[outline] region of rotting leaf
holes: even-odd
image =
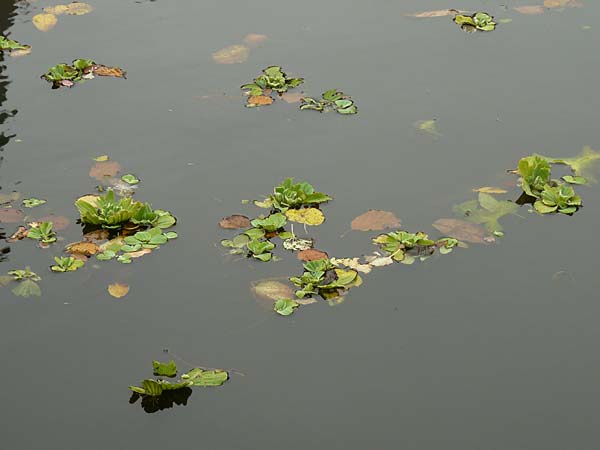
[[[114,283],[116,284],[110,284],[107,289],[110,295],[114,297],[115,298],[121,298],[128,294],[128,293],[130,289],[128,285],[123,284],[119,283]]]
[[[32,18],[32,22],[37,29],[41,31],[46,32],[52,29],[56,25],[57,21],[57,17],[53,14],[49,14],[43,13],[45,14],[37,14]]]
[[[372,268],[372,265],[368,263],[360,263],[358,256],[353,258],[343,258],[339,259],[335,258],[331,258],[332,264],[339,266],[341,265],[359,272],[367,274],[371,272]]]
[[[248,60],[249,54],[249,48],[244,45],[235,44],[237,45],[232,45],[219,50],[213,53],[212,57],[215,62],[219,64],[231,64],[242,63]]]
[[[25,227],[23,226],[19,226],[17,230],[7,239],[7,242],[15,242],[21,240],[27,236],[29,230]]]
[[[314,242],[312,239],[303,239],[293,236],[288,238],[283,241],[283,246],[286,250],[295,251],[305,251],[313,248]]]
[[[284,101],[289,104],[294,103],[300,103],[304,95],[302,92],[294,93],[296,92],[285,92],[280,95],[280,98]]]
[[[314,249],[305,249],[307,250],[302,250],[297,253],[297,258],[301,261],[306,262],[310,261],[314,261],[328,258],[328,254],[320,250]]]
[[[121,166],[118,162],[114,161],[99,161],[94,164],[91,168],[89,172],[89,176],[98,180],[102,181],[107,177],[113,177],[122,170]]]
[[[221,228],[228,229],[241,229],[250,227],[251,225],[249,218],[243,215],[235,214],[224,218],[220,220],[219,225]]]
[[[292,297],[294,293],[291,287],[287,284],[283,283],[277,279],[266,279],[251,283],[251,290],[255,297],[260,300],[266,300],[270,302],[273,302],[281,298],[287,298]]]
[[[86,241],[79,241],[81,242],[76,242],[66,245],[65,252],[72,254],[78,254],[83,255],[87,257],[93,256],[99,252],[99,247],[97,243]]]
[[[315,208],[306,208],[302,209],[288,209],[285,214],[287,218],[290,222],[294,222],[304,224],[311,226],[317,226],[322,224],[325,220],[325,216],[319,209]]]
[[[481,225],[463,220],[451,218],[442,218],[434,222],[432,226],[445,235],[452,236],[461,241],[482,244],[487,244],[495,242],[495,238]]]
[[[378,210],[369,210],[352,220],[351,225],[352,230],[363,231],[376,231],[383,230],[387,228],[395,228],[400,226],[401,222],[393,212]]]
[[[122,68],[116,67],[111,67],[103,65],[94,65],[92,72],[95,75],[106,77],[126,78],[126,72]]]

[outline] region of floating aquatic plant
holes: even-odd
[[[33,239],[37,240],[44,244],[54,243],[57,239],[56,236],[56,232],[53,231],[53,222],[42,222],[40,223],[35,223],[30,229],[27,234],[27,237]]]
[[[8,272],[6,276],[0,276],[0,287],[8,285],[14,282],[18,282],[19,283],[11,290],[14,295],[27,298],[33,296],[41,296],[41,290],[39,286],[36,282],[42,280],[36,273],[31,271],[29,266],[24,269],[12,270]]]
[[[496,25],[497,24],[493,21],[493,17],[488,14],[484,12],[477,12],[469,16],[470,15],[457,14],[454,18],[454,22],[459,25],[460,25],[463,30],[471,32],[478,30],[483,31],[491,31],[495,29]]]
[[[253,82],[241,86],[241,89],[245,90],[248,96],[263,96],[266,90],[270,90],[275,91],[281,94],[288,91],[288,89],[294,88],[299,86],[304,82],[303,78],[289,78],[286,73],[282,71],[281,66],[269,66],[263,70],[261,75],[255,78]]]
[[[304,273],[299,277],[291,277],[290,281],[299,288],[296,292],[296,297],[301,299],[315,295],[320,295],[325,299],[329,299],[341,296],[344,292],[352,287],[358,286],[362,283],[362,279],[355,270],[345,270],[337,268],[332,264],[330,260],[327,258],[303,263]]]
[[[284,212],[291,208],[295,209],[317,205],[332,200],[332,197],[324,193],[316,192],[313,186],[309,182],[294,183],[294,178],[287,178],[284,182],[274,188],[273,193],[263,202],[255,202],[256,205],[260,207],[273,208],[279,211]]]
[[[70,257],[54,257],[56,264],[50,267],[51,270],[55,272],[66,272],[75,271],[85,265],[84,261]]]
[[[51,83],[53,89],[57,89],[61,87],[73,87],[75,83],[79,82],[85,79],[93,79],[95,75],[102,76],[108,76],[121,78],[125,78],[126,73],[121,69],[117,67],[109,67],[97,64],[93,60],[87,59],[76,59],[70,65],[62,63],[49,68],[42,78]]]
[[[6,36],[0,36],[0,51],[4,51],[9,50],[7,51],[20,50],[28,50],[31,48],[29,45],[25,45],[18,42],[5,37]]]
[[[300,110],[315,110],[321,112],[332,110],[344,115],[356,114],[358,111],[356,106],[351,98],[342,92],[334,88],[323,93],[321,99],[316,99],[312,97],[303,97],[301,100],[302,104],[300,106]]]

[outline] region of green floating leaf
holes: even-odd
[[[299,305],[295,300],[291,299],[280,299],[276,301],[274,307],[274,311],[278,314],[284,316],[288,316],[292,314]]]
[[[4,51],[5,50],[26,50],[30,48],[32,48],[28,45],[24,45],[14,40],[9,39],[4,36],[0,36],[0,50]]]
[[[139,183],[140,181],[135,175],[131,174],[126,174],[121,177],[121,180],[131,185],[135,185]]]
[[[177,373],[177,367],[174,361],[172,360],[167,363],[162,363],[155,360],[152,362],[153,366],[153,374],[156,376],[174,377]]]
[[[549,158],[549,161],[554,164],[562,164],[570,166],[576,175],[586,178],[590,183],[597,183],[596,174],[600,165],[600,152],[595,151],[588,146],[585,146],[582,151],[578,156],[571,158]]]
[[[567,175],[562,177],[563,180],[569,184],[582,185],[588,184],[588,183],[587,179],[581,176],[575,176]]]
[[[34,226],[32,226],[28,232],[27,237],[31,239],[37,240],[43,243],[47,244],[52,243],[56,241],[56,234],[53,230],[53,222],[42,222]]]
[[[85,265],[84,261],[70,257],[54,257],[56,264],[50,267],[51,270],[55,272],[64,272],[75,271]]]
[[[23,199],[22,204],[23,202],[24,207],[31,208],[38,206],[39,206],[46,203],[46,200],[34,198],[29,198],[27,199]]]
[[[220,369],[208,370],[198,368],[194,368],[187,373],[182,375],[181,379],[188,382],[189,386],[198,387],[215,387],[223,385],[229,378],[228,372]]]

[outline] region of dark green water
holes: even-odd
[[[242,198],[259,198],[288,175],[307,180],[336,199],[324,208],[328,221],[314,232],[319,247],[340,258],[371,251],[370,234],[353,232],[340,239],[354,217],[372,207],[396,212],[407,229],[431,231],[431,222],[451,215],[451,205],[473,198],[472,187],[503,184],[519,158],[532,152],[570,156],[586,145],[598,148],[599,3],[529,17],[503,8],[501,1],[466,1],[451,5],[442,1],[364,2],[273,2],[88,0],[96,10],[82,17],[60,16],[55,29],[43,34],[30,23],[46,0],[21,9],[4,0],[0,8],[1,27],[13,38],[32,45],[33,53],[20,59],[4,58],[0,83],[1,110],[18,112],[3,122],[1,189],[49,199],[39,212],[78,217],[72,202],[97,184],[88,175],[91,157],[105,153],[143,180],[136,196],[177,215],[179,239],[126,267],[114,261],[66,275],[54,275],[46,268],[62,246],[42,251],[30,240],[13,244],[0,272],[29,265],[42,276],[42,298],[20,299],[0,290],[0,357],[4,364],[0,397],[3,449],[253,449],[553,450],[598,448],[600,360],[598,356],[600,306],[596,234],[600,216],[599,185],[580,188],[586,206],[574,216],[543,217],[526,212],[503,219],[507,236],[494,246],[477,246],[411,266],[395,265],[374,271],[340,306],[312,305],[285,319],[257,305],[248,284],[265,277],[298,275],[302,268],[292,256],[277,264],[231,263],[216,244],[226,235],[215,223],[230,213],[258,214],[255,208],[239,205]],[[354,96],[360,111],[354,118],[303,112],[281,102],[260,110],[243,109],[241,100],[199,100],[203,95],[239,95],[238,87],[273,63],[307,79],[303,91],[316,94],[335,86]],[[195,391],[187,405],[151,415],[128,403],[128,385],[150,375],[152,358],[168,358],[163,348],[196,365],[239,370],[223,388]],[[51,90],[39,77],[50,65],[80,57],[126,68],[128,80],[98,79],[72,89]],[[464,34],[447,18],[416,20],[402,14],[452,6],[514,19],[492,33]],[[215,50],[238,42],[250,31],[270,36],[242,65],[216,65],[210,57]],[[441,139],[417,134],[413,122],[436,117]],[[106,294],[106,286],[116,280],[132,286],[128,296],[117,301]],[[73,224],[61,234],[67,243],[79,239],[81,231]]]

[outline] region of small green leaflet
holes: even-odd
[[[38,206],[39,206],[46,203],[46,200],[34,198],[27,198],[22,201],[24,207],[31,208]]]
[[[575,176],[567,175],[562,177],[563,180],[569,184],[584,185],[588,183],[587,179],[581,176]]]
[[[177,367],[174,361],[172,360],[167,363],[162,363],[155,360],[152,362],[153,366],[153,374],[156,376],[174,377],[177,373]]]
[[[220,386],[228,380],[229,376],[228,372],[220,369],[208,370],[199,368],[194,368],[180,378],[189,382],[189,387],[215,387]]]
[[[280,315],[287,316],[291,315],[294,311],[299,305],[295,300],[291,299],[278,299],[274,306],[274,311]]]
[[[134,185],[139,183],[140,181],[135,175],[131,174],[126,174],[121,177],[121,180],[131,185]]]

